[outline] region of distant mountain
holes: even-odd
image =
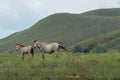
[[[33,40],[38,40],[48,42],[59,42],[64,45],[69,47],[70,46],[78,43],[84,40],[87,40],[91,38],[105,34],[109,32],[111,32],[120,29],[120,15],[116,14],[116,13],[120,12],[120,9],[102,9],[98,10],[95,10],[80,14],[76,14],[62,13],[54,14],[47,17],[39,21],[28,29],[15,33],[5,38],[0,40],[0,52],[7,51],[12,52],[10,51],[15,51],[15,44],[18,43],[19,43],[27,45],[33,45]],[[104,17],[103,15],[104,12]]]

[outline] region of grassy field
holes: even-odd
[[[10,54],[6,53],[0,54],[0,80],[120,80],[120,52],[109,52],[111,53],[97,54],[92,53],[90,54],[86,54],[68,53],[60,53],[60,57],[58,58],[56,58],[54,54],[48,55],[47,53],[46,56],[46,60],[42,60],[41,55],[39,54],[35,54],[35,56],[32,60],[28,55],[25,56],[25,60],[21,60],[19,54]]]

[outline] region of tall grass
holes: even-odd
[[[46,54],[46,59],[44,60],[43,61],[40,54],[35,54],[35,56],[32,60],[28,55],[25,56],[25,60],[21,60],[19,56],[19,54],[0,54],[0,80],[119,80],[120,78],[120,53],[118,52],[114,53],[110,52],[112,53],[98,54],[84,54],[66,53],[60,53],[60,57],[58,58],[56,58],[54,54],[50,55]]]

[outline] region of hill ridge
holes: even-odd
[[[82,13],[83,14],[78,14],[60,13],[51,15],[39,21],[33,25],[29,28],[25,30],[15,33],[14,34],[7,37],[1,40],[0,41],[0,52],[5,51],[15,51],[15,44],[17,43],[21,43],[27,45],[33,45],[33,40],[37,40],[36,39],[47,42],[52,42],[56,41],[60,42],[64,42],[65,47],[66,46],[70,46],[78,43],[84,40],[86,40],[90,38],[102,35],[106,33],[114,31],[120,29],[120,17],[112,16],[113,17],[105,16],[106,17],[93,15],[88,15],[89,12],[85,12],[88,14]]]
[[[109,9],[106,8],[102,9],[92,10],[84,13],[82,14],[89,15],[104,16],[109,16],[110,18],[110,16],[114,17],[117,16],[115,17],[120,16],[120,9],[118,8],[111,8]]]

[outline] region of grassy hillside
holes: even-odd
[[[74,52],[85,52],[83,51],[87,52],[85,51],[89,52],[93,51],[94,52],[99,51],[97,50],[101,48],[102,51],[102,49],[105,50],[106,48],[106,51],[111,50],[118,50],[119,52],[120,48],[120,30],[115,30],[117,31],[110,32],[108,33],[97,37],[91,38],[87,40],[81,42],[71,47],[71,50]]]
[[[89,15],[93,15],[102,16],[111,16],[115,17],[116,16],[120,16],[120,12],[119,8],[114,8],[110,9],[101,9],[90,11],[83,14]]]
[[[98,54],[87,54],[89,55],[81,54],[61,53],[60,54],[61,56],[58,60],[53,54],[51,55],[46,55],[46,60],[43,61],[40,54],[36,54],[34,58],[32,59],[28,56],[26,54],[25,59],[26,60],[21,60],[19,56],[19,54],[10,54],[6,53],[0,54],[0,75],[0,79],[3,80],[119,80],[120,78],[120,55],[118,52],[114,53],[110,52],[112,53]]]
[[[102,35],[106,33],[120,29],[120,16],[107,16],[109,11],[112,12],[109,10],[113,10],[112,14],[113,13],[115,13],[120,11],[120,9],[117,10],[117,11],[113,9],[106,9],[104,14],[106,14],[106,16],[100,16],[96,15],[96,10],[92,12],[93,15],[89,15],[91,12],[89,13],[89,12],[82,14],[70,14],[66,13],[56,14],[51,15],[39,21],[28,29],[20,32],[15,33],[12,35],[11,35],[8,37],[1,40],[0,41],[0,52],[7,51],[14,51],[15,49],[15,44],[17,43],[21,43],[27,45],[32,45],[33,40],[37,39],[42,41],[51,42],[55,41],[57,42],[61,42],[66,46],[70,46],[74,44],[76,44],[81,41],[86,40],[90,38]],[[102,10],[98,10],[97,13],[104,13],[100,11]]]

